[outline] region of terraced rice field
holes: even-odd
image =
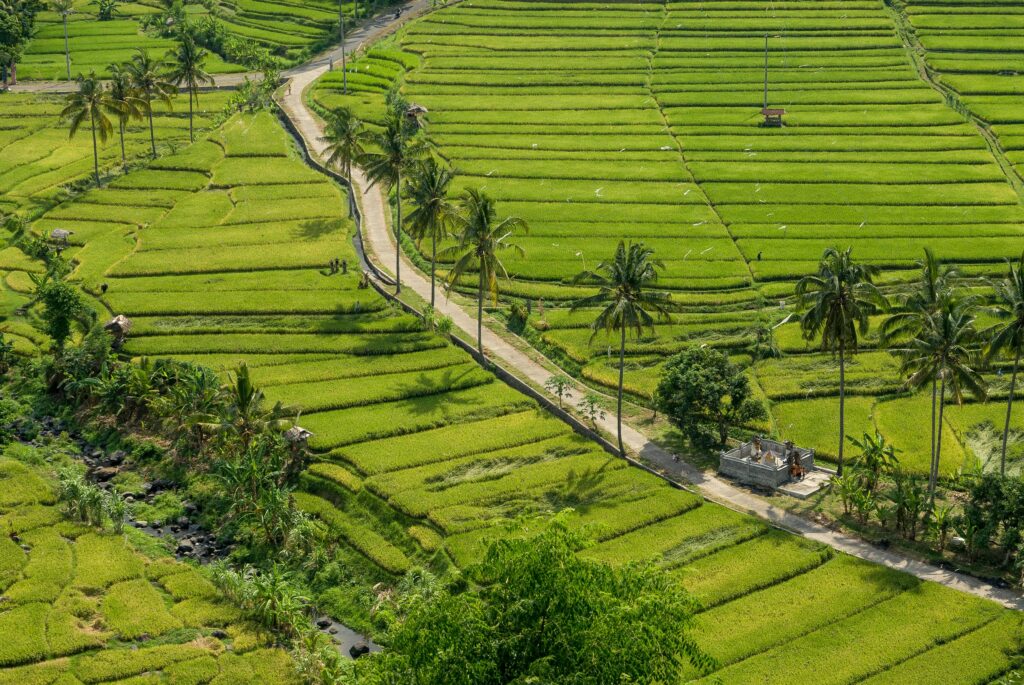
[[[96,4],[80,0],[68,20],[68,43],[70,48],[72,77],[94,70],[102,75],[110,64],[129,60],[137,47],[145,49],[155,56],[161,56],[175,45],[175,40],[150,35],[140,29],[140,21],[143,17],[160,12],[160,3],[119,3],[116,16],[113,20],[101,21],[96,16]],[[19,79],[66,79],[67,71],[65,58],[64,27],[61,15],[52,11],[42,11],[37,16],[37,32],[26,48],[23,59],[18,66]],[[243,67],[226,63],[218,55],[210,53],[205,69],[210,73],[223,73],[245,71]],[[202,9],[201,4],[188,7]]]
[[[88,177],[93,171],[92,145],[88,130],[83,128],[75,138],[69,139],[67,126],[58,119],[65,102],[58,96],[8,93],[0,96],[0,212],[38,212],[61,198],[62,187]],[[187,104],[174,99],[170,109],[159,103],[154,106],[154,131],[159,151],[180,147],[188,142],[188,121]],[[148,121],[129,121],[126,131],[126,155],[131,162],[150,153]],[[213,118],[227,103],[228,93],[215,91],[201,94],[195,122],[196,129],[210,128]],[[105,144],[99,144],[101,172],[116,171],[121,162],[121,150],[116,130]]]
[[[315,432],[310,444],[317,457],[304,476],[297,503],[326,522],[352,567],[384,581],[420,563],[436,569],[473,562],[488,538],[508,534],[503,524],[519,514],[574,509],[573,524],[588,527],[597,543],[584,553],[615,564],[653,558],[704,602],[697,639],[719,659],[725,682],[790,682],[821,663],[843,663],[815,676],[827,683],[848,683],[871,677],[923,684],[938,671],[951,683],[990,682],[1009,667],[1009,652],[1021,631],[1020,618],[989,603],[833,553],[827,549],[772,529],[761,521],[706,502],[606,454],[472,363],[469,357],[393,308],[372,290],[360,290],[343,192],[304,165],[275,121],[267,115],[234,118],[208,139],[127,178],[121,212],[147,218],[144,224],[110,231],[111,248],[92,250],[91,239],[75,255],[84,285],[108,282],[107,303],[136,322],[127,350],[136,355],[178,357],[227,371],[245,360],[270,399],[302,407],[301,425]],[[88,213],[89,195],[54,211],[69,216]],[[334,256],[353,264],[348,274],[321,274]],[[168,200],[170,208],[154,204],[154,194]]]
[[[258,43],[291,64],[308,56],[311,51],[329,44],[337,36],[338,4],[327,0],[307,0],[302,3],[278,0],[227,0],[216,4],[216,15],[232,37]],[[73,76],[93,70],[103,72],[110,63],[127,61],[136,47],[142,47],[159,56],[174,46],[175,40],[154,35],[141,29],[140,23],[145,17],[165,11],[164,5],[156,0],[118,4],[114,20],[98,21],[95,3],[84,0],[76,3],[75,11],[69,18],[69,39]],[[19,77],[23,79],[65,79],[66,73],[63,21],[58,13],[44,10],[37,18],[38,33],[26,50],[24,61],[19,64]],[[211,52],[205,70],[214,74],[246,71],[244,67],[234,64]],[[199,22],[211,13],[200,3],[188,3],[184,7],[190,20]],[[345,10],[350,16],[355,3],[346,3]]]
[[[0,540],[0,590],[5,600],[0,611],[0,685],[67,683],[154,683],[227,685],[256,682],[296,683],[293,664],[285,651],[271,648],[253,625],[243,621],[237,608],[221,600],[215,586],[195,569],[168,558],[151,558],[141,553],[122,535],[102,532],[65,519],[57,502],[53,476],[17,459],[21,456],[42,459],[28,448],[10,445],[0,461],[0,525],[6,533]],[[212,637],[216,631],[227,637]]]
[[[926,53],[926,62],[939,76],[942,82],[957,92],[971,113],[980,118],[996,136],[1007,157],[1019,176],[1024,177],[1024,115],[1021,110],[1021,100],[1024,95],[1024,9],[1015,4],[969,0],[950,5],[937,2],[906,2],[904,8],[909,22]]]
[[[813,271],[824,248],[853,246],[855,258],[882,266],[882,283],[894,290],[913,277],[924,246],[973,275],[1001,272],[1004,258],[1018,256],[1024,235],[1022,200],[976,126],[921,77],[897,30],[898,14],[875,0],[762,2],[754,1],[595,3],[468,0],[411,23],[395,44],[351,65],[355,94],[341,96],[339,73],[320,79],[312,98],[323,109],[345,104],[365,118],[379,117],[382,93],[396,80],[410,99],[429,108],[429,134],[459,173],[458,187],[477,186],[500,200],[500,210],[528,219],[531,234],[519,240],[527,254],[505,260],[517,280],[502,285],[507,297],[533,301],[532,337],[570,369],[599,387],[614,388],[618,371],[602,337],[590,343],[591,312],[568,313],[558,306],[588,292],[570,283],[573,276],[610,255],[620,237],[645,242],[666,265],[659,285],[672,292],[677,312],[670,323],[627,344],[626,389],[636,400],[649,403],[666,356],[698,343],[719,347],[748,367],[760,393],[771,404],[771,419],[759,428],[814,447],[826,458],[837,450],[831,430],[837,410],[838,367],[830,357],[814,353],[793,322],[773,330],[785,358],[754,363],[750,355],[757,328],[775,326],[792,312],[794,281]],[[856,395],[849,433],[878,428],[902,449],[906,466],[927,467],[927,419],[917,398],[905,397],[897,362],[869,339],[852,369],[848,391]],[[1006,4],[911,4],[911,15],[931,65],[1012,63],[1013,18],[1017,10]],[[953,410],[941,467],[949,474],[975,468],[988,457],[972,447],[968,434],[987,420],[999,425],[999,406]],[[1001,28],[967,30],[978,54],[943,52],[920,21],[957,22],[973,10],[1009,21]],[[769,106],[786,108],[784,129],[761,128],[766,34],[769,48]],[[999,83],[1004,118],[1020,111],[1021,97],[1010,92],[1016,77],[986,76],[985,84]],[[1015,139],[1010,118],[991,121],[1008,150]],[[950,70],[942,80],[964,89],[972,76]],[[982,116],[995,99],[973,97]],[[997,378],[995,396],[1006,392]]]

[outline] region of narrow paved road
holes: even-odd
[[[673,455],[651,441],[641,432],[628,425],[623,425],[624,444],[641,459],[679,482],[688,482],[698,486],[705,497],[726,506],[758,516],[782,528],[855,556],[969,593],[997,601],[1010,608],[1024,610],[1024,598],[1012,591],[998,588],[970,576],[941,569],[929,564],[909,559],[898,553],[880,549],[858,538],[834,531],[781,508],[712,474],[705,473],[683,462],[674,461]],[[360,170],[355,169],[353,181],[361,197],[363,239],[367,254],[381,270],[393,274],[396,248],[387,218],[384,196],[378,187],[369,185]],[[304,95],[307,88],[328,69],[325,61],[321,60],[290,71],[291,87],[281,102],[284,111],[293,122],[313,154],[320,155],[325,147],[320,141],[323,131],[322,121],[305,105]],[[516,375],[541,388],[551,374],[546,368],[509,343],[485,325],[483,335],[485,349],[490,359]],[[421,272],[402,254],[402,286],[428,301],[430,294],[429,277]],[[452,318],[455,325],[475,341],[476,320],[455,303],[439,296],[437,310]],[[397,24],[427,8],[425,0],[414,3],[417,9],[404,15],[402,20],[377,27],[366,39],[370,40],[393,29]],[[615,416],[608,416],[599,423],[602,430],[615,435]],[[574,405],[582,399],[583,391],[578,385],[571,390],[567,402]]]
[[[623,442],[639,458],[678,482],[688,482],[698,486],[706,498],[731,508],[758,516],[779,527],[832,547],[842,552],[965,592],[996,601],[1010,608],[1024,611],[1024,597],[1014,591],[998,588],[970,576],[942,569],[872,545],[856,537],[837,532],[771,504],[767,501],[712,474],[703,472],[684,462],[675,461],[673,456],[631,426],[623,425]],[[304,96],[308,87],[334,64],[340,64],[341,48],[337,47],[283,74],[291,82],[280,102],[284,112],[295,125],[311,153],[322,157],[324,146],[320,141],[323,131],[322,121],[306,106]],[[353,174],[363,216],[362,229],[367,254],[382,271],[393,273],[396,248],[389,227],[384,196],[376,186],[370,186],[361,171],[356,169]],[[490,359],[515,375],[541,388],[551,374],[545,367],[513,346],[485,325],[483,335],[485,349]],[[391,32],[405,22],[429,9],[430,0],[411,0],[397,21],[392,13],[381,15],[348,35],[345,46],[349,54]],[[439,296],[437,309],[475,341],[476,320],[455,303]],[[430,293],[429,279],[402,254],[402,285],[428,300]],[[22,92],[63,92],[70,86],[65,82],[34,82],[15,87]],[[218,76],[218,86],[227,87],[242,80],[244,75]],[[565,399],[575,406],[583,396],[583,389],[576,385]],[[609,416],[598,423],[603,430],[615,435],[615,416]]]

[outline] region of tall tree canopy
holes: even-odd
[[[482,587],[478,593],[433,588],[407,599],[388,636],[388,650],[356,662],[357,682],[372,685],[398,682],[417,685],[474,685],[544,683],[598,684],[679,682],[685,661],[707,669],[713,661],[696,646],[689,634],[696,603],[669,575],[653,566],[613,567],[578,556],[586,541],[558,517],[539,532],[491,542],[482,562],[466,571]]]
[[[695,443],[711,442],[709,431],[714,431],[719,445],[726,442],[729,427],[766,417],[764,406],[753,397],[748,377],[720,351],[701,347],[688,349],[669,360],[657,389],[656,396],[659,407],[674,425]]]

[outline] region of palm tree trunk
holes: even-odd
[[[624,354],[626,338],[626,328],[623,324],[621,331],[619,357],[619,372],[617,398],[617,439],[620,456],[625,457],[626,455],[624,448],[622,436],[622,411],[623,397],[624,375]]]
[[[153,158],[155,159],[157,155],[155,145],[155,138],[152,108],[152,98],[150,93],[147,89],[147,108],[149,125],[151,140],[151,150]]]
[[[396,199],[397,213],[395,228],[396,250],[396,266],[395,270],[396,284],[396,295],[401,293],[400,266],[400,259],[402,248],[401,244],[402,226],[401,182],[401,173],[397,173],[396,192]]]
[[[1017,374],[1022,350],[1018,348],[1015,355],[1014,364],[1009,389],[1009,393],[1001,449],[1000,475],[1005,476],[1006,457],[1007,447],[1015,389]]]
[[[100,178],[98,168],[98,150],[96,136],[95,120],[92,112],[90,112],[90,116],[92,139],[94,155],[94,173],[97,186],[100,186]]]
[[[120,143],[122,159],[122,167],[126,172],[126,161],[125,142],[124,138],[125,130],[125,125],[124,120],[119,120],[119,127]]]
[[[190,142],[194,143],[193,118],[193,101],[192,92],[190,88],[189,95],[189,122]]]
[[[482,343],[482,311],[484,284],[484,275],[483,264],[481,263],[478,274],[478,300],[477,304],[478,334],[478,350],[482,358],[484,355],[484,351]]]
[[[937,377],[933,377],[932,388],[931,424],[930,443],[930,466],[933,462],[935,457],[936,425],[937,401]]]
[[[839,438],[838,455],[837,476],[843,476],[844,456],[845,426],[845,343],[841,341],[839,347],[839,362],[840,366],[839,389]]]
[[[69,44],[68,33],[68,16],[66,12],[63,15],[64,43],[65,45],[66,67],[67,80],[71,81],[71,78]]]
[[[941,455],[942,435],[945,399],[944,391],[945,385],[945,376],[943,376],[940,385],[938,401],[939,407],[938,421],[936,431],[936,448],[929,479],[929,503],[934,504],[935,493],[937,485],[938,472]]]
[[[431,307],[435,308],[435,283],[436,261],[436,234],[432,234],[431,239]]]

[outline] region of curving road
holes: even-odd
[[[1012,590],[997,588],[974,577],[939,568],[872,545],[859,538],[838,532],[773,505],[767,501],[716,476],[674,459],[673,455],[656,444],[635,428],[623,424],[623,443],[639,458],[672,480],[695,484],[706,498],[733,509],[755,515],[779,527],[832,547],[842,552],[914,575],[919,578],[998,602],[1011,609],[1024,610],[1024,597]],[[338,46],[319,55],[309,62],[284,72],[282,76],[290,81],[279,101],[282,109],[298,130],[311,154],[322,156],[323,121],[305,104],[305,92],[314,81],[329,70],[331,63],[340,64],[342,49]],[[390,273],[396,257],[396,248],[389,226],[384,198],[378,187],[369,185],[361,170],[354,169],[353,180],[362,213],[363,240],[367,255],[381,271]],[[485,321],[483,339],[488,358],[508,371],[540,388],[553,373],[495,333]],[[392,32],[404,23],[430,9],[430,0],[413,0],[405,4],[401,17],[396,19],[393,13],[382,14],[348,35],[345,48],[349,54]],[[450,318],[470,339],[476,340],[476,320],[458,305],[442,297],[437,300],[437,310]],[[429,301],[430,280],[402,254],[402,286]],[[62,92],[75,85],[64,82],[29,82],[11,89],[23,92]],[[217,77],[217,87],[230,87],[242,81],[246,75],[236,74]],[[616,429],[614,415],[599,421],[600,428],[613,436]],[[583,387],[574,386],[565,400],[574,405],[584,396]]]

